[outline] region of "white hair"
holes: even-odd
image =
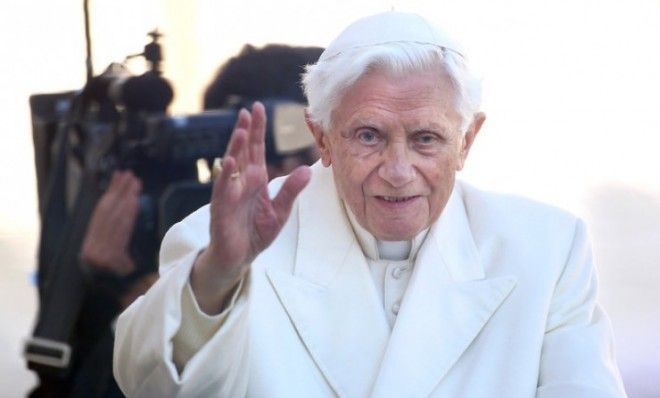
[[[308,102],[308,113],[311,120],[322,127],[325,132],[329,131],[332,125],[332,113],[348,89],[366,73],[373,70],[379,70],[399,75],[412,74],[424,71],[437,71],[438,80],[447,74],[455,90],[456,111],[462,118],[460,129],[462,134],[469,127],[480,107],[481,101],[481,83],[468,68],[463,56],[453,50],[429,44],[410,42],[390,42],[382,44],[353,48],[326,59],[321,58],[316,64],[308,65],[302,79],[302,83]]]

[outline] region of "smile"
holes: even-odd
[[[393,196],[377,196],[378,199],[386,201],[386,202],[395,203],[407,202],[412,200],[418,197],[419,196],[405,196],[401,197]]]

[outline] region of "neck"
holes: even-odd
[[[350,223],[365,256],[370,259],[375,260],[389,260],[396,261],[414,258],[429,229],[419,232],[412,240],[394,241],[386,241],[377,239],[373,234],[361,226],[352,212],[344,202],[344,207]]]

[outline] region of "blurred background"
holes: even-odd
[[[141,51],[148,40],[146,33],[157,27],[163,33],[164,75],[174,85],[175,98],[170,110],[174,114],[200,112],[203,92],[219,65],[248,43],[259,46],[269,43],[325,46],[348,22],[365,15],[392,9],[419,13],[443,26],[464,44],[472,63],[484,80],[484,105],[488,118],[461,178],[491,190],[516,193],[569,209],[586,220],[592,234],[601,283],[600,300],[612,319],[619,365],[630,397],[660,397],[660,339],[660,164],[657,119],[660,106],[660,0],[560,0],[556,1],[526,0],[333,1],[325,2],[290,0],[241,2],[154,0],[89,1],[95,73],[100,73],[109,63]],[[37,199],[28,97],[32,94],[80,89],[85,83],[85,48],[82,0],[6,0],[0,17],[0,112],[2,122],[0,136],[0,353],[0,396],[23,396],[36,381],[20,356],[23,339],[31,333],[37,300],[33,278],[38,237]],[[143,61],[128,63],[135,75],[145,71]]]

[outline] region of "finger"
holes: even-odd
[[[142,188],[142,182],[130,172],[118,173],[117,184],[105,193],[101,199],[99,207],[108,220],[113,221],[114,219],[126,217],[126,212],[132,208],[138,207],[139,196]]]
[[[234,130],[240,129],[240,128],[244,129],[248,129],[250,125],[251,121],[251,114],[245,108],[241,108],[238,114],[236,124],[235,122]]]
[[[124,185],[124,189],[121,193],[121,200],[127,200],[129,199],[133,201],[137,201],[142,189],[142,184],[141,180],[135,177],[130,171],[126,178],[127,180]]]
[[[272,202],[273,208],[280,222],[283,223],[288,217],[293,203],[298,195],[308,183],[311,177],[311,169],[307,166],[300,166],[293,171],[287,178],[280,189],[280,190]]]
[[[108,186],[107,190],[111,190],[112,188],[117,186],[120,173],[120,171],[113,171],[110,182],[108,185]]]
[[[121,189],[122,181],[122,171],[117,170],[113,172],[109,183],[102,195],[99,199],[99,205],[106,207],[112,206],[113,199],[118,193]]]
[[[133,196],[122,201],[122,205],[118,214],[116,218],[126,225],[121,230],[126,232],[130,235],[132,231],[140,210],[140,201],[138,196]]]
[[[141,190],[141,181],[130,173],[117,173],[114,184],[102,195],[94,209],[92,220],[99,218],[112,221],[114,217],[118,217],[123,216],[123,212],[126,210],[126,206],[132,203],[137,203]]]
[[[235,185],[232,180],[232,174],[238,170],[237,163],[233,157],[229,156],[223,158],[223,167],[216,179],[212,191],[212,205],[219,203],[232,203],[232,198],[236,195],[232,195],[232,192],[236,192]]]
[[[241,135],[246,135],[250,128],[252,121],[250,113],[245,109],[241,109],[238,114],[238,117],[231,135],[230,140],[225,151],[224,157],[231,156],[240,161],[239,156],[241,145],[245,145],[240,141],[245,138]]]
[[[102,209],[100,208],[95,211],[95,220],[98,226],[97,228],[99,231],[120,241],[128,241],[132,233],[135,222],[140,208],[138,195],[126,196],[128,197],[117,198],[107,207]]]
[[[118,173],[117,182],[111,191],[115,192],[121,198],[125,197],[130,194],[135,194],[140,186],[139,180],[131,171],[127,170]]]
[[[232,140],[231,145],[228,149],[226,156],[232,157],[237,165],[238,168],[245,168],[248,160],[248,156],[246,154],[246,149],[248,137],[248,131],[242,128],[235,131],[232,135]],[[225,161],[223,157],[223,170],[225,167]]]
[[[143,185],[141,180],[137,177],[133,176],[133,180],[130,192],[135,195],[139,195],[142,191]]]
[[[265,137],[266,123],[267,121],[265,109],[262,103],[257,100],[253,105],[251,114],[252,120],[249,137],[250,159],[251,163],[261,164],[265,165]]]

